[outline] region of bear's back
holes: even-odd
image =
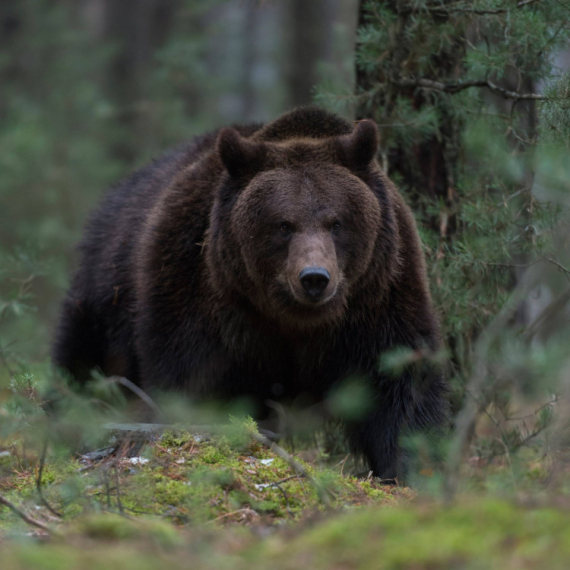
[[[150,212],[177,175],[197,162],[214,149],[218,131],[214,131],[181,144],[131,174],[107,191],[100,204],[88,218],[83,238],[79,246],[81,254],[81,264],[75,280],[75,289],[78,294],[101,299],[109,295],[109,290],[114,291],[117,283],[130,284],[133,268],[132,255],[134,251],[133,244],[137,242],[141,231]],[[236,127],[247,137],[260,128],[259,124]],[[113,286],[109,286],[112,280]]]

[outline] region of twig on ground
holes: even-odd
[[[347,454],[345,458],[338,463],[337,466],[339,465],[341,466],[340,475],[343,476],[343,472],[345,464],[350,455],[350,454],[351,453]]]
[[[267,487],[274,487],[278,489],[282,494],[285,499],[286,503],[286,508],[287,512],[290,516],[294,516],[290,509],[289,497],[281,486],[284,483],[294,479],[299,479],[305,476],[299,474],[288,477],[276,482],[268,484]]]
[[[44,467],[47,453],[48,445],[48,441],[47,436],[44,441],[44,444],[40,461],[38,473],[36,481],[36,488],[40,499],[42,503],[51,513],[60,518],[62,518],[61,514],[53,508],[44,496],[42,490],[42,480]]]
[[[106,493],[105,492],[107,504],[107,509],[111,509],[111,488],[109,480],[109,476],[107,471],[105,468],[101,473],[103,479],[103,483],[105,487]]]
[[[274,487],[278,489],[280,491],[284,498],[286,502],[286,510],[289,516],[293,516],[293,514],[290,509],[289,497],[282,487],[281,488],[280,483],[274,483],[269,485],[270,487]]]
[[[281,480],[274,483],[271,483],[267,486],[276,486],[286,482],[294,479],[298,479],[304,477],[304,475],[298,474],[297,475],[293,475],[285,478]]]
[[[258,433],[251,433],[251,436],[257,441],[267,447],[282,459],[288,462],[291,467],[300,475],[304,477],[316,488],[320,495],[323,502],[326,506],[330,506],[330,491],[323,487],[307,470],[284,449],[280,446],[266,437]]]
[[[121,499],[120,486],[120,482],[119,475],[116,462],[113,463],[114,471],[116,483],[116,494],[117,504],[120,514],[125,515]]]
[[[252,513],[256,515],[257,516],[259,516],[259,513],[258,513],[254,510],[248,507],[244,507],[246,508],[238,509],[238,510],[223,514],[207,522],[206,524],[211,524],[226,517],[241,513],[245,513],[247,514]]]

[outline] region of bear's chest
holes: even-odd
[[[278,399],[295,399],[304,395],[311,398],[319,398],[326,394],[334,384],[353,373],[364,372],[363,358],[354,352],[354,347],[347,351],[344,341],[329,333],[321,335],[305,335],[290,336],[266,330],[257,330],[233,338],[233,342],[227,347],[231,363],[227,371],[223,384],[232,393],[245,393],[259,398]]]
[[[249,395],[262,399],[293,399],[306,395],[311,398],[322,398],[338,382],[350,376],[366,374],[371,371],[377,358],[377,343],[370,340],[379,338],[374,334],[348,325],[343,327],[333,325],[306,331],[283,331],[273,323],[249,311],[235,310],[224,312],[225,318],[219,329],[220,339],[227,364],[223,378],[216,379],[222,393],[226,396]],[[368,342],[363,342],[363,335],[367,338]]]

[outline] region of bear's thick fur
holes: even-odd
[[[376,164],[377,131],[373,121],[362,121],[353,126],[341,118],[314,107],[295,110],[266,125],[229,128],[197,138],[133,174],[109,192],[88,223],[81,247],[82,261],[63,306],[53,354],[55,363],[83,381],[95,367],[107,374],[125,376],[145,388],[178,389],[196,397],[229,399],[248,396],[255,402],[303,397],[305,401],[322,401],[333,388],[348,377],[364,377],[373,395],[367,415],[346,425],[352,449],[366,457],[374,474],[387,478],[399,475],[399,438],[404,432],[436,429],[446,421],[446,385],[439,371],[416,365],[403,369],[397,377],[379,370],[379,356],[400,346],[415,350],[421,363],[423,351],[436,351],[440,346],[437,320],[431,304],[422,252],[413,217],[398,191]]]

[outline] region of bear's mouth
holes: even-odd
[[[330,303],[337,295],[338,289],[337,285],[323,297],[319,298],[312,297],[304,291],[298,291],[287,279],[287,286],[281,286],[280,288],[281,297],[290,308],[297,307],[302,307],[317,311]]]
[[[335,297],[336,293],[336,287],[329,295],[323,298],[319,299],[315,299],[308,297],[298,297],[293,290],[292,294],[296,302],[304,306],[315,308],[321,307],[325,305]]]
[[[270,302],[273,306],[272,317],[286,329],[297,330],[313,329],[335,321],[342,317],[345,307],[345,292],[341,283],[325,297],[317,302],[310,301],[293,293],[288,283],[278,282],[273,285]]]

